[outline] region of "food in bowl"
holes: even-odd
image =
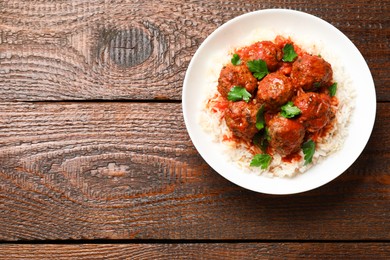
[[[347,128],[350,116],[353,109],[354,94],[348,76],[344,74],[342,65],[332,53],[319,43],[307,43],[298,40],[289,35],[282,35],[265,32],[258,34],[248,43],[234,48],[221,59],[215,58],[211,69],[209,90],[204,101],[200,122],[204,129],[213,136],[213,140],[224,144],[229,158],[246,171],[269,176],[290,177],[302,173],[334,152],[340,149],[348,133]]]

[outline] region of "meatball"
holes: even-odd
[[[262,59],[266,62],[267,66],[270,71],[275,71],[278,67],[283,55],[282,51],[277,45],[270,41],[260,41],[248,46],[241,49],[237,50],[237,53],[243,61]]]
[[[261,103],[264,104],[266,109],[272,110],[276,110],[291,99],[294,93],[294,89],[290,79],[281,73],[278,72],[268,74],[265,78],[258,82],[258,87],[256,99]]]
[[[306,54],[300,57],[293,63],[291,73],[291,77],[293,80],[293,84],[297,87],[307,91],[322,87],[326,87],[332,84],[332,80],[333,74],[332,70],[331,65],[319,56],[314,56]]]
[[[256,119],[257,113],[260,108],[260,105],[252,102],[248,103],[244,101],[240,101],[236,102],[229,102],[228,108],[225,112],[225,120],[227,125],[236,137],[244,138],[242,139],[246,140],[251,140],[258,131],[256,127]]]
[[[232,64],[228,64],[222,68],[218,81],[218,85],[217,88],[221,95],[226,98],[230,90],[235,86],[244,87],[249,93],[253,94],[257,86],[257,81],[248,68],[245,64],[237,66]]]
[[[321,93],[308,92],[300,94],[294,101],[294,105],[298,107],[301,111],[301,115],[298,117],[298,121],[303,124],[308,132],[315,132],[319,130],[328,124],[334,116],[333,111],[331,107],[331,100],[329,96],[325,94]]]
[[[282,156],[286,156],[295,152],[299,151],[305,135],[305,129],[303,125],[297,121],[292,119],[288,119],[278,115],[270,119],[268,127],[268,132],[270,139],[269,143],[271,148]]]

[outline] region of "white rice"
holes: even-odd
[[[354,106],[355,92],[350,79],[344,70],[342,62],[320,41],[312,42],[314,41],[306,42],[290,33],[277,32],[265,30],[257,30],[246,39],[238,46],[231,46],[231,51],[227,53],[222,53],[213,57],[210,63],[209,76],[209,83],[207,87],[207,93],[204,93],[205,98],[203,104],[201,113],[199,117],[199,122],[205,131],[212,136],[214,142],[221,143],[224,147],[224,151],[229,159],[234,162],[247,173],[254,174],[259,174],[271,177],[292,177],[297,174],[305,172],[314,165],[319,163],[329,155],[340,149],[343,145],[348,133],[347,129]],[[232,142],[226,141],[226,137],[231,137],[232,133],[226,124],[221,112],[211,111],[212,106],[208,105],[220,95],[217,89],[219,75],[223,65],[229,62],[235,48],[246,46],[258,41],[268,40],[273,41],[277,35],[281,35],[286,38],[290,37],[293,42],[305,51],[314,55],[320,54],[322,58],[331,64],[333,72],[333,81],[337,83],[337,89],[336,96],[339,102],[336,112],[335,122],[331,130],[327,132],[327,135],[317,140],[316,145],[316,150],[313,157],[312,163],[305,166],[304,156],[302,150],[300,153],[301,159],[290,162],[283,162],[280,155],[274,154],[268,169],[264,170],[259,167],[250,167],[250,162],[254,155],[249,151],[245,145]]]

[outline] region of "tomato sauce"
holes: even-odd
[[[291,163],[295,161],[299,161],[303,158],[302,157],[299,152],[295,152],[295,153],[290,154],[282,158],[282,161],[286,163]]]
[[[338,104],[338,99],[330,94],[329,87],[333,82],[331,65],[318,55],[310,54],[294,43],[291,39],[279,35],[272,41],[262,41],[233,50],[240,60],[240,64],[228,64],[223,67],[218,82],[218,90],[220,96],[210,101],[209,105],[214,112],[221,112],[224,119],[232,133],[232,137],[224,136],[224,141],[235,142],[239,144],[245,144],[252,153],[266,152],[271,155],[280,154],[284,163],[292,163],[302,159],[300,151],[303,143],[309,140],[316,142],[327,135],[334,125],[335,116]],[[233,87],[241,87],[238,94],[246,92],[250,98],[244,101],[240,98],[232,100],[231,96]],[[256,135],[261,135],[263,140],[267,139],[268,147],[262,152],[252,138]],[[265,63],[268,70],[260,78],[261,66],[253,69],[253,65],[260,60]],[[289,60],[285,52],[286,45],[292,45],[295,56]],[[258,128],[259,121],[263,120],[263,126]],[[289,108],[285,107],[289,102]]]

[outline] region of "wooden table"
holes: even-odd
[[[0,5],[0,238],[0,258],[51,259],[73,258],[88,259],[115,258],[141,259],[162,258],[246,259],[261,258],[315,258],[390,259],[390,113],[390,2],[386,0],[249,1],[159,1],[47,0],[33,1],[1,0]],[[247,191],[227,181],[211,169],[199,155],[188,136],[182,117],[181,100],[183,78],[191,57],[204,39],[216,28],[233,17],[247,12],[267,8],[289,8],[304,11],[325,19],[346,34],[362,52],[372,72],[377,94],[377,118],[371,138],[358,160],[339,178],[316,190],[292,196],[272,196]]]

